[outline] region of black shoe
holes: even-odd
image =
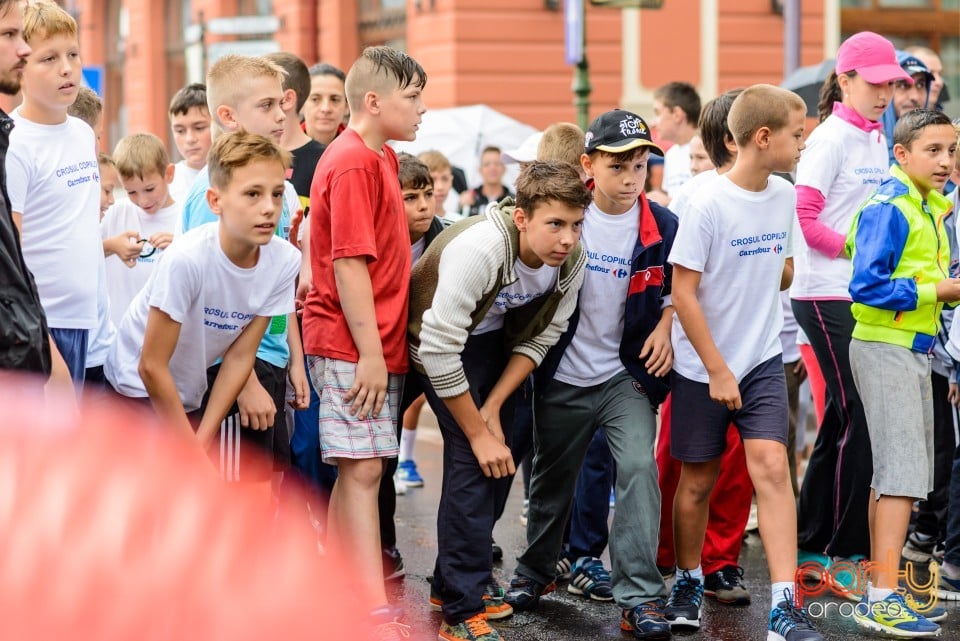
[[[683,570],[679,576],[673,588],[664,610],[664,614],[672,629],[679,628],[697,630],[700,625],[700,610],[703,598],[703,585],[700,580],[691,577],[689,571]]]
[[[744,571],[740,566],[727,566],[704,577],[704,595],[715,598],[719,603],[731,605],[749,605],[751,601],[751,595],[742,582]]]
[[[401,555],[396,547],[390,548],[383,548],[382,552],[383,568],[383,575],[385,581],[401,580],[405,575],[404,563]]]
[[[493,562],[500,562],[503,557],[503,551],[501,547],[496,542],[492,540],[492,558]]]

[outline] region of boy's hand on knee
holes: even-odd
[[[237,403],[240,411],[242,427],[258,430],[265,430],[273,425],[276,412],[274,401],[270,395],[254,376],[245,385],[237,399]]]
[[[471,439],[470,444],[473,452],[485,477],[503,478],[514,474],[516,470],[510,449],[490,431],[488,430]]]
[[[738,384],[735,377],[728,367],[723,371],[716,374],[709,373],[709,392],[711,400],[723,405],[730,410],[736,410],[742,408],[742,401]]]
[[[362,420],[372,416],[378,416],[386,399],[388,380],[388,373],[383,354],[373,357],[361,355],[357,363],[354,384],[344,397],[345,402],[352,403],[350,412]]]

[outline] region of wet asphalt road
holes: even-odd
[[[426,580],[433,568],[436,546],[436,510],[439,499],[441,472],[441,440],[438,430],[423,426],[417,439],[416,458],[419,470],[426,481],[425,487],[409,489],[406,495],[397,497],[397,526],[400,550],[403,556],[407,573],[405,579],[389,586],[390,596],[405,609],[405,622],[411,626],[411,639],[420,641],[436,639],[441,615],[431,611],[428,604],[429,586]],[[633,637],[619,630],[619,613],[615,604],[593,602],[567,593],[565,584],[561,584],[556,592],[542,599],[537,611],[524,613],[493,623],[507,641],[529,641],[599,639],[629,639]],[[754,597],[749,607],[724,606],[707,599],[699,632],[674,634],[675,639],[738,641],[761,641],[765,639],[770,593],[765,561],[760,540],[753,534],[744,546],[740,564],[745,568],[745,581]],[[495,576],[506,586],[514,569],[516,556],[523,550],[525,532],[519,521],[522,504],[522,483],[518,477],[504,516],[496,526],[494,537],[504,550],[504,561],[495,565]],[[859,632],[852,618],[841,616],[836,610],[849,611],[849,602],[822,597],[817,602],[831,610],[825,617],[816,620],[818,627],[829,641],[868,638]],[[960,641],[960,602],[945,604],[950,616],[942,625],[941,640]],[[808,604],[808,608],[818,612],[822,608]],[[609,568],[609,558],[604,556],[605,563]]]

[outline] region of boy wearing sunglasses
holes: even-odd
[[[168,189],[174,174],[174,167],[161,140],[152,134],[143,133],[128,136],[120,140],[115,149],[113,159],[123,188],[130,198],[116,202],[106,212],[100,224],[101,236],[106,257],[107,284],[110,303],[110,313],[114,324],[119,325],[129,305],[146,283],[162,253],[172,242],[176,226],[181,214],[181,206],[175,203]]]

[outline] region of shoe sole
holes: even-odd
[[[608,602],[613,600],[613,596],[612,593],[609,597],[599,596],[570,584],[567,588],[568,593],[580,596],[588,597],[592,600],[603,602]]]
[[[903,630],[898,630],[882,625],[870,620],[855,616],[855,623],[862,629],[879,635],[897,638],[936,638],[940,636],[940,627],[936,631],[926,632],[914,632]]]
[[[403,579],[405,576],[405,570],[399,570],[389,575],[384,577],[384,581],[395,581]]]
[[[673,620],[668,619],[671,630],[677,629],[680,630],[698,630],[700,627],[700,621],[699,617],[695,619],[690,619],[683,617],[679,617]]]
[[[960,592],[950,590],[946,590],[942,588],[938,588],[937,593],[939,598],[945,601],[960,601]]]
[[[749,605],[751,602],[751,596],[748,592],[744,595],[729,597],[721,597],[714,591],[710,591],[704,590],[704,595],[713,599],[719,603],[724,605],[743,606]]]
[[[409,488],[422,488],[425,484],[423,480],[416,481],[400,480]]]
[[[622,633],[631,635],[635,638],[653,641],[665,641],[671,638],[672,634],[668,631],[649,633],[639,633],[628,623],[622,620],[621,621],[620,628]]]
[[[933,552],[926,552],[905,546],[904,545],[901,552],[902,558],[919,563],[928,563],[934,556]]]

